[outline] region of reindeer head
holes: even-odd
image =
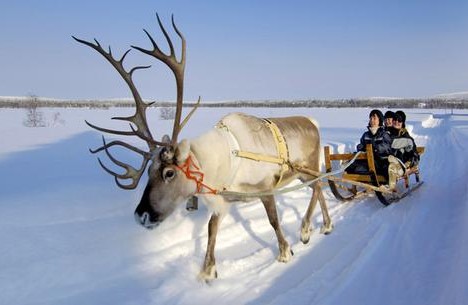
[[[145,188],[143,195],[135,211],[135,218],[138,223],[149,229],[155,227],[170,215],[179,204],[187,201],[196,192],[196,184],[189,180],[181,169],[181,165],[187,162],[190,153],[188,141],[184,140],[174,147],[163,147],[158,150],[158,154],[154,158],[148,170],[148,183]]]
[[[73,37],[78,42],[91,47],[107,59],[125,81],[131,92],[135,103],[136,113],[129,117],[115,117],[111,119],[128,121],[130,130],[126,131],[113,130],[99,127],[86,121],[89,126],[102,132],[119,135],[130,136],[137,136],[148,144],[148,150],[143,150],[122,141],[117,140],[107,143],[103,136],[103,145],[95,150],[90,150],[93,154],[104,150],[111,161],[125,170],[125,174],[118,174],[108,168],[98,159],[101,166],[105,171],[114,176],[116,184],[123,189],[132,189],[136,188],[143,173],[150,163],[148,171],[148,182],[140,203],[134,212],[138,222],[148,228],[160,223],[173,212],[177,204],[186,201],[195,191],[196,185],[190,182],[188,178],[179,171],[181,164],[186,161],[189,156],[189,146],[187,141],[177,142],[177,137],[184,126],[200,103],[200,98],[195,106],[181,124],[181,117],[183,102],[183,94],[185,59],[185,50],[186,44],[183,36],[177,28],[172,17],[172,24],[175,31],[181,40],[181,59],[177,60],[172,42],[157,14],[158,24],[166,39],[170,50],[169,55],[162,52],[150,34],[144,30],[152,44],[153,49],[149,50],[134,46],[130,47],[153,57],[168,65],[175,77],[177,88],[176,110],[172,134],[172,138],[164,137],[162,141],[155,141],[148,126],[146,116],[146,110],[152,103],[148,104],[143,101],[132,79],[133,74],[136,70],[149,68],[151,66],[140,66],[134,67],[127,72],[123,65],[124,59],[131,50],[127,50],[119,60],[115,59],[110,48],[106,52],[97,40],[93,43]],[[144,158],[139,169],[133,167],[116,159],[110,152],[110,148],[114,146],[123,147],[139,154]],[[121,181],[131,179],[131,184],[125,184]]]

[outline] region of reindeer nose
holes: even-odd
[[[148,229],[152,229],[153,227],[157,226],[158,222],[152,222],[151,219],[150,215],[148,212],[144,212],[140,215],[136,212],[135,211],[134,215],[136,222],[141,225]]]

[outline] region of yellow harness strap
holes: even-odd
[[[256,161],[260,161],[277,164],[281,165],[281,170],[280,175],[275,187],[281,182],[284,174],[289,168],[288,161],[288,149],[284,138],[281,132],[276,124],[271,121],[267,119],[263,119],[267,126],[271,131],[276,144],[278,155],[277,157],[259,154],[257,153],[241,151],[237,151],[236,156]]]

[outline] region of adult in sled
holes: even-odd
[[[388,169],[389,183],[388,187],[392,190],[395,190],[397,180],[404,174],[407,168],[417,165],[419,161],[419,156],[416,144],[414,140],[409,134],[406,128],[406,114],[402,111],[396,111],[393,123],[393,128],[391,132],[392,141],[391,146],[392,151],[390,156],[388,158],[389,164]]]
[[[369,121],[366,132],[364,132],[357,147],[357,151],[366,151],[366,144],[372,144],[374,155],[375,165],[377,173],[387,176],[388,166],[387,158],[390,153],[391,155],[391,139],[389,133],[385,131],[383,126],[384,122],[384,116],[380,110],[374,109],[369,113]],[[348,167],[347,172],[354,173],[366,173],[369,171],[366,160],[356,160],[353,164]]]

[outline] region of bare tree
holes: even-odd
[[[172,107],[161,107],[160,110],[160,118],[163,120],[173,120],[175,117],[175,109]]]
[[[23,123],[24,126],[29,127],[45,127],[46,125],[44,118],[43,112],[39,110],[38,109],[39,103],[38,98],[35,94],[31,94],[29,95],[30,99],[26,102],[26,118]]]
[[[56,126],[60,126],[65,124],[65,121],[62,117],[60,112],[55,112],[52,119],[51,126],[55,127]]]

